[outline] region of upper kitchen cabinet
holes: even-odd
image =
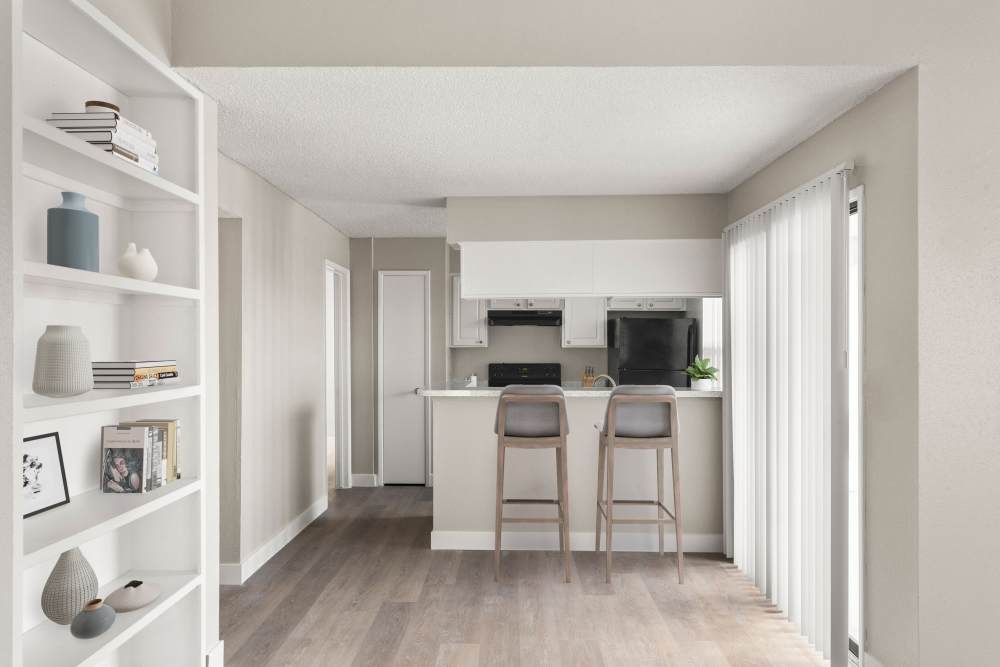
[[[591,295],[594,289],[593,258],[593,243],[585,241],[518,241],[514,242],[467,242],[461,244],[462,294],[466,297],[507,297],[524,301],[525,295],[536,297],[578,295]]]
[[[562,335],[562,347],[606,347],[607,318],[604,297],[572,297],[565,299],[563,310]]]
[[[614,296],[628,296],[661,297],[720,296],[723,289],[723,266],[721,240],[711,239],[672,239],[670,240],[614,241],[595,242],[594,280],[596,293]]]
[[[488,299],[489,310],[558,310],[562,309],[562,300],[557,298],[545,298],[524,297],[522,298],[510,298]]]
[[[685,311],[687,306],[687,300],[683,298],[667,297],[641,297],[632,296],[628,297],[607,297],[607,309],[617,311]]]
[[[451,295],[451,347],[488,347],[487,301],[483,299],[461,299],[460,276],[452,276]]]
[[[721,296],[723,287],[723,268],[721,239],[671,239],[662,240],[466,242],[461,244],[463,295],[467,297],[511,298],[523,300],[527,294],[536,297],[611,296],[618,297],[640,297],[644,299]],[[673,308],[659,305],[640,309],[668,310]],[[535,309],[546,308],[536,304]]]

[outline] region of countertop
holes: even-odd
[[[463,383],[453,382],[419,389],[417,393],[423,396],[434,398],[439,397],[477,397],[481,398],[496,397],[500,395],[502,388],[485,386],[473,387],[466,387]],[[567,398],[599,398],[606,397],[611,392],[611,387],[584,387],[579,382],[575,383],[564,383],[563,388]],[[692,398],[722,398],[722,390],[702,391],[696,391],[685,388],[677,388],[677,399]]]

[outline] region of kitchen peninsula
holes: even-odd
[[[419,391],[432,405],[433,509],[432,549],[488,550],[493,548],[494,500],[497,443],[493,428],[500,388],[448,386]],[[722,392],[678,389],[681,484],[685,533],[685,552],[722,552]],[[565,387],[569,427],[568,454],[571,549],[593,550],[594,541],[598,446],[597,425],[602,424],[610,388]],[[505,485],[507,497],[556,497],[551,451],[520,450],[507,455]],[[655,458],[652,452],[624,451],[616,453],[615,494],[617,499],[655,498]],[[517,524],[504,527],[503,549],[557,549],[557,531],[543,524]],[[625,525],[615,528],[614,549],[626,551],[656,551],[657,545],[656,528],[648,525]],[[520,507],[518,516],[549,516],[553,509],[545,507]],[[651,509],[621,506],[620,516],[650,516]],[[671,482],[667,474],[665,497],[672,497]],[[674,551],[672,532],[668,531],[667,549]]]

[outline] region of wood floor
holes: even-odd
[[[675,562],[671,555],[616,553],[612,585],[605,585],[597,553],[573,553],[574,583],[565,585],[558,552],[505,552],[503,560],[504,582],[494,583],[490,552],[430,551],[431,490],[418,487],[387,487],[332,492],[330,509],[242,586],[222,586],[221,619],[227,666],[261,665],[448,665],[631,665],[822,665],[822,660],[731,564],[717,556],[689,554],[686,560],[684,585],[677,584]]]

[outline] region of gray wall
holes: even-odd
[[[560,197],[450,197],[447,201],[448,227],[447,236],[449,244],[466,241],[601,239],[719,238],[726,223],[726,195],[696,195],[582,196]]]
[[[240,498],[239,506],[222,505],[222,522],[240,522],[239,562],[243,561],[286,528],[301,513],[326,499],[325,381],[323,374],[325,355],[325,259],[349,267],[349,239],[250,170],[224,156],[219,160],[220,208],[229,217],[241,218],[242,240],[240,292],[223,294],[223,299],[240,299],[242,314],[242,362],[239,481],[239,491],[223,487],[222,499]]]
[[[376,413],[377,343],[375,333],[377,329],[377,272],[383,270],[427,270],[431,272],[431,381],[436,384],[444,381],[446,374],[446,317],[447,247],[443,238],[389,238],[367,239],[355,238],[350,241],[352,275],[351,286],[352,397],[352,474],[374,474],[376,469]]]
[[[918,605],[918,519],[913,509],[918,503],[917,457],[918,361],[918,273],[917,240],[914,230],[917,217],[917,72],[911,70],[731,192],[729,199],[729,217],[732,222],[846,159],[856,161],[849,185],[865,184],[864,219],[864,424],[866,517],[865,546],[865,620],[871,643],[868,649],[885,665],[912,665],[918,662],[918,623],[913,611]]]

